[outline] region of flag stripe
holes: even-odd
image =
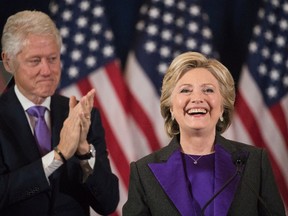
[[[105,114],[103,116],[104,110],[100,104],[99,99],[96,99],[95,104],[100,110],[102,114],[102,120],[104,129],[105,127],[106,138],[107,148],[111,158],[116,161],[121,161],[121,163],[115,163],[117,169],[119,173],[121,178],[125,183],[126,188],[128,188],[128,183],[127,185],[128,179],[128,175],[127,170],[129,170],[129,165],[128,161],[127,161],[124,153],[120,147],[119,148],[120,145],[115,137],[114,133],[109,124]]]
[[[129,163],[126,159],[126,157],[124,153],[120,147],[119,146],[119,141],[116,141],[115,135],[114,135],[113,131],[110,126],[111,123],[109,124],[106,117],[110,113],[105,112],[105,109],[103,109],[103,103],[101,106],[101,103],[99,99],[99,94],[96,94],[96,98],[95,103],[94,105],[100,109],[104,115],[101,115],[103,122],[103,126],[106,130],[105,131],[107,135],[106,138],[107,148],[113,159],[113,160],[117,161],[121,161],[121,165],[120,163],[116,163],[116,166],[120,174],[120,175],[126,184],[125,185],[127,189],[128,187],[128,179],[129,173],[126,171],[129,170]],[[92,86],[88,79],[82,79],[77,84],[80,90],[82,95],[83,95],[95,86]],[[109,74],[109,69],[111,69],[111,65],[115,65],[112,62],[111,64],[107,64],[105,67],[105,72],[97,72],[93,74],[97,74],[97,79],[101,73],[105,73]],[[95,83],[92,77],[92,83]],[[105,97],[110,97],[107,95],[105,95]],[[115,72],[114,70],[114,74],[116,74]]]
[[[138,63],[137,59],[136,59],[133,50],[129,54],[127,65],[125,72],[125,78],[130,91],[133,95],[132,97],[138,102],[132,105],[137,106],[134,108],[142,107],[143,111],[141,112],[146,113],[145,119],[148,119],[152,122],[148,125],[144,124],[140,125],[147,128],[149,128],[155,133],[158,140],[158,145],[161,147],[167,144],[169,139],[165,132],[164,127],[164,122],[160,110],[160,104],[159,97],[154,87],[147,76],[145,72]],[[157,148],[157,146],[154,146],[153,149]]]
[[[121,149],[125,149],[128,147],[134,146],[130,138],[131,135],[129,131],[129,127],[126,120],[128,117],[125,111],[121,105],[121,101],[118,97],[118,93],[114,88],[113,84],[109,78],[109,72],[105,69],[101,69],[96,72],[89,75],[89,79],[98,94],[97,95],[100,104],[102,108],[102,112],[106,117],[112,131],[121,146]],[[126,151],[126,155],[128,162],[133,157]],[[101,91],[104,94],[100,94]]]
[[[131,105],[132,109],[131,112],[133,116],[138,124],[138,125],[142,130],[142,131],[145,135],[150,146],[152,151],[158,150],[160,148],[160,144],[158,139],[153,128],[153,124],[144,112],[140,104],[135,100],[131,100]],[[133,97],[132,94],[131,97]],[[149,129],[150,127],[150,131]]]
[[[282,174],[286,170],[281,171],[278,164],[275,160],[274,158],[278,158],[274,156],[273,156],[270,150],[271,149],[266,148],[267,146],[261,135],[261,133],[256,120],[250,110],[245,101],[241,95],[242,94],[238,94],[238,101],[237,112],[240,117],[240,119],[242,122],[247,131],[253,131],[250,135],[252,139],[253,143],[257,143],[257,146],[268,149],[269,156],[278,185],[279,189],[280,190],[284,200],[286,203],[288,200],[288,191],[287,182],[287,178],[286,176],[286,181]],[[285,166],[284,169],[286,169]]]
[[[97,80],[97,83],[92,86],[97,90],[95,91],[103,91],[104,89],[105,94],[97,94],[97,102],[96,106],[100,109],[102,113],[103,123],[106,133],[107,147],[114,161],[121,161],[121,163],[116,163],[116,166],[126,186],[128,186],[129,159],[133,157],[127,153],[130,153],[122,151],[129,146],[133,145],[128,138],[129,138],[129,131],[125,123],[126,115],[122,108],[117,96],[117,92],[113,91],[113,84],[111,84],[109,79],[107,70],[102,70],[104,71],[94,73],[89,76],[89,82]],[[113,110],[109,110],[111,106]],[[114,108],[117,107],[117,109]]]
[[[247,126],[249,125],[249,129],[246,131],[251,132],[250,136],[254,136],[254,128],[258,128],[258,137],[254,137],[253,142],[256,145],[261,146],[265,148],[269,148],[271,152],[273,152],[274,159],[275,159],[283,171],[283,175],[287,176],[286,178],[288,183],[288,169],[286,165],[288,162],[288,150],[285,144],[284,138],[276,126],[273,118],[271,114],[267,108],[262,105],[264,103],[258,88],[257,88],[253,82],[253,78],[247,69],[243,69],[242,75],[240,83],[240,88],[239,93],[242,98],[240,101],[247,103],[247,107],[247,112],[252,112],[248,118],[244,112],[246,109],[239,107],[241,104],[237,102],[236,105],[236,112],[242,112],[241,117]],[[267,133],[267,124],[269,127],[269,133]],[[260,138],[258,142],[256,138]],[[255,121],[251,121],[252,118]],[[253,92],[253,94],[250,93]],[[273,136],[270,135],[273,134]]]
[[[280,103],[278,104],[273,105],[275,106],[270,107],[270,112],[274,119],[276,124],[277,124],[279,131],[281,132],[286,144],[287,149],[288,147],[288,132],[287,121],[284,121],[285,117],[284,112]]]
[[[122,89],[123,91],[115,91],[118,93],[118,97],[121,101],[122,102],[122,106],[125,108],[126,112],[130,112],[136,122],[137,122],[138,126],[142,131],[142,132],[146,137],[151,148],[151,150],[154,150],[159,149],[159,142],[156,135],[153,130],[148,131],[147,128],[153,128],[153,125],[149,119],[139,103],[135,100],[134,96],[130,92],[126,85],[120,78],[115,76],[115,71],[114,73],[115,67],[114,69],[112,64],[110,69],[107,69],[109,78],[115,88],[115,90],[118,89]],[[127,94],[125,95],[120,95],[121,92],[125,92]],[[127,96],[128,94],[129,102],[129,107],[126,105],[128,105]],[[144,91],[139,89],[138,89],[140,91]]]
[[[278,186],[282,196],[285,203],[287,203],[288,199],[288,169],[287,171],[288,157],[287,146],[280,130],[278,130],[278,127],[273,127],[274,123],[275,124],[273,116],[260,104],[263,104],[259,90],[254,84],[253,79],[248,71],[247,67],[243,67],[241,78],[239,85],[239,90],[237,94],[237,98],[235,106],[235,111],[238,117],[239,118],[235,119],[231,126],[230,131],[234,129],[234,133],[239,133],[239,126],[236,131],[234,121],[241,121],[241,125],[246,129],[240,131],[246,131],[247,135],[251,138],[251,142],[260,147],[262,147],[268,150],[269,156],[271,162]],[[271,137],[270,133],[267,136],[267,124],[272,131],[270,132],[275,135]],[[238,134],[237,140],[241,142],[241,135]],[[230,134],[230,138],[236,138]]]

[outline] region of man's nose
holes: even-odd
[[[41,64],[41,73],[44,74],[50,74],[51,71],[49,61],[47,59],[43,58],[42,57]]]

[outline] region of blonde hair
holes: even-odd
[[[170,65],[164,77],[161,91],[160,104],[161,113],[164,119],[165,123],[165,129],[168,135],[172,137],[179,134],[179,128],[178,123],[174,120],[172,118],[170,110],[171,106],[171,95],[174,88],[179,79],[188,71],[195,68],[204,68],[208,70],[217,80],[219,84],[221,94],[223,98],[223,106],[224,110],[223,115],[223,121],[219,120],[216,126],[216,130],[221,133],[222,133],[230,126],[234,109],[235,95],[235,86],[233,78],[230,72],[225,66],[215,59],[208,59],[203,55],[197,52],[185,52],[174,59]]]
[[[6,53],[10,58],[14,58],[22,49],[26,43],[26,39],[29,34],[46,35],[50,35],[55,38],[60,49],[62,42],[60,34],[55,24],[48,15],[42,12],[38,11],[30,11],[26,10],[17,13],[9,17],[4,27],[1,41],[2,45],[2,51]]]

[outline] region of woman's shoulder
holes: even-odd
[[[250,152],[257,152],[259,153],[266,149],[256,146],[252,144],[239,141],[238,141],[223,137],[224,136],[219,136],[218,135],[217,140],[220,144],[222,146],[225,148],[232,150],[238,150]]]
[[[156,162],[166,161],[172,153],[179,149],[179,145],[180,146],[176,139],[172,139],[168,145],[163,147],[148,154],[137,160],[136,162],[138,165],[143,164],[155,163]]]

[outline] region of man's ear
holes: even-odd
[[[13,64],[11,58],[4,52],[3,51],[1,55],[2,57],[3,64],[4,66],[6,71],[12,74],[14,73],[13,68]]]

